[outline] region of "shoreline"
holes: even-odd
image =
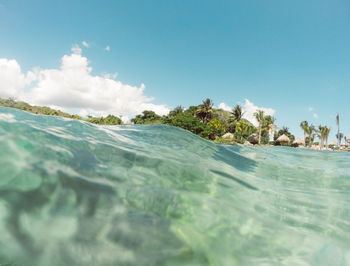
[[[17,101],[11,98],[7,99],[0,98],[0,106],[18,109],[35,114],[64,117],[76,120],[80,120],[91,123],[101,125],[144,124],[142,125],[159,124],[163,124],[182,128],[191,132],[198,136],[218,144],[231,145],[254,146],[280,146],[280,145],[299,148],[345,152],[350,152],[350,143],[343,145],[343,149],[326,147],[322,149],[318,146],[307,147],[303,145],[305,140],[295,138],[293,134],[289,132],[287,127],[283,127],[279,130],[273,130],[274,126],[275,118],[267,115],[262,111],[255,113],[259,121],[259,126],[254,125],[243,117],[243,111],[238,104],[231,112],[214,108],[213,103],[210,99],[206,99],[203,103],[197,106],[190,106],[187,110],[180,106],[169,112],[169,115],[160,116],[150,110],[146,110],[142,113],[129,121],[124,123],[120,117],[112,115],[97,117],[90,116],[84,117],[78,115],[74,115],[47,107],[31,105],[22,101]],[[316,133],[321,133],[312,126]],[[326,140],[322,136],[321,143]],[[271,140],[271,134],[273,134],[273,140]]]

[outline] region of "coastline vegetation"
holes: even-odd
[[[18,109],[30,112],[36,114],[56,116],[79,120],[84,120],[91,123],[103,125],[122,125],[122,120],[118,117],[111,115],[106,116],[108,117],[95,117],[89,116],[85,119],[78,115],[73,115],[57,110],[53,109],[49,107],[33,106],[25,102],[21,101],[15,101],[13,98],[5,99],[0,98],[0,106],[9,107]]]
[[[349,138],[345,137],[343,133],[340,132],[340,121],[339,114],[336,115],[337,132],[335,136],[337,140],[337,143],[328,143],[328,139],[331,131],[331,127],[325,126],[320,125],[317,127],[312,124],[309,124],[308,121],[303,121],[299,124],[304,133],[304,147],[318,148],[322,150],[330,148],[334,150],[340,150],[342,146],[342,139],[344,138],[345,141],[344,146],[346,148],[350,146]],[[316,136],[320,141],[315,143]]]
[[[243,144],[245,143],[278,145],[315,147],[316,143],[322,150],[325,145],[328,149],[328,140],[331,128],[326,126],[321,126],[316,127],[306,121],[301,121],[300,126],[304,133],[304,138],[296,141],[294,136],[287,127],[277,128],[275,124],[276,119],[269,115],[265,115],[264,110],[258,110],[253,114],[258,122],[258,126],[253,125],[252,123],[243,117],[244,113],[240,105],[236,105],[231,112],[224,110],[215,108],[212,100],[208,98],[200,104],[196,106],[191,106],[185,110],[181,105],[170,111],[168,115],[162,116],[157,115],[154,111],[146,110],[141,113],[130,120],[134,124],[164,124],[179,127],[189,131],[206,139],[212,140],[218,143],[231,144],[239,143]],[[59,116],[72,119],[83,120],[92,123],[102,125],[122,125],[123,123],[120,117],[112,115],[105,117],[98,117],[88,116],[86,119],[78,115],[73,115],[47,107],[33,106],[27,103],[11,99],[0,99],[0,106],[15,108],[30,112],[37,114]],[[336,118],[338,129],[336,136],[338,141],[337,148],[340,149],[341,141],[344,136],[339,130],[339,114]],[[288,142],[278,142],[282,138],[286,138]],[[316,136],[320,139],[319,143],[315,142]]]

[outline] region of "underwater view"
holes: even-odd
[[[60,117],[38,115],[0,106],[0,265],[350,265],[350,154],[285,147],[258,147],[218,145],[179,128],[163,125],[102,126]]]

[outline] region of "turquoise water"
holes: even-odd
[[[98,126],[82,122],[55,117],[34,115],[22,111],[0,107],[0,265],[23,265],[350,265],[350,155],[345,153],[326,152],[280,147],[250,147],[217,145],[181,129],[162,125],[142,126]]]

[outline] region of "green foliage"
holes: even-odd
[[[316,131],[315,126],[311,124],[307,129],[307,133],[308,135],[309,141],[308,145],[311,146],[312,146],[316,135]]]
[[[331,130],[331,128],[326,126],[323,126],[319,125],[317,132],[318,138],[321,140],[320,143],[322,149],[325,143],[327,147],[328,145],[328,140],[329,134]]]
[[[198,118],[194,116],[189,112],[186,111],[175,116],[167,116],[163,118],[164,125],[165,124],[180,127],[187,130],[192,132],[193,133],[198,135],[202,133],[204,130],[205,126]]]
[[[220,109],[214,109],[213,107],[212,118],[213,119],[219,119],[219,120],[228,124],[232,123],[233,122],[232,115],[230,112]]]
[[[122,120],[118,117],[111,115],[106,116],[108,117],[101,117],[95,118],[97,117],[91,117],[91,116],[86,119],[86,121],[92,123],[102,125],[120,125],[122,124]]]
[[[305,139],[305,145],[308,146],[312,146],[312,145],[314,142],[314,136],[307,136]]]
[[[231,145],[235,145],[238,143],[235,141],[230,139],[226,139],[219,137],[215,139],[214,141],[215,143],[224,144]]]
[[[191,106],[185,111],[188,112],[192,115],[195,116],[198,109],[198,106]]]
[[[304,135],[305,137],[308,131],[309,127],[308,121],[302,121],[300,124],[301,129],[304,131]]]
[[[169,116],[173,116],[172,117],[177,115],[183,113],[184,109],[182,106],[177,106],[176,108],[169,112]]]
[[[241,106],[237,104],[233,109],[231,115],[232,113],[233,119],[233,121],[236,122],[240,121],[242,119],[244,112],[242,110]]]
[[[224,133],[224,129],[227,125],[225,123],[217,119],[212,120],[207,123],[203,123],[198,117],[193,114],[194,108],[192,108],[185,111],[174,116],[169,114],[169,115],[163,118],[163,123],[166,124],[179,127],[187,130],[204,138],[213,140],[217,136]]]
[[[254,116],[258,122],[259,124],[258,128],[259,130],[259,138],[258,142],[260,145],[261,141],[261,136],[262,130],[264,119],[264,111],[262,110],[257,110],[254,114]]]
[[[264,144],[268,144],[270,140],[270,136],[269,131],[268,131],[264,129],[263,131],[262,129],[261,136],[261,143]]]
[[[162,118],[162,123],[170,125],[180,127],[200,136],[204,138],[213,140],[219,136],[223,135],[226,131],[229,125],[228,121],[230,117],[230,113],[223,110],[217,110],[213,108],[213,104],[210,99],[206,99],[201,105],[197,106],[190,106],[186,111],[180,106],[177,107],[169,113],[169,115]],[[141,117],[136,117],[131,121],[137,121]]]
[[[220,120],[216,118],[211,120],[207,123],[207,124],[210,129],[211,129],[212,133],[216,135],[217,136],[221,136],[225,133],[228,126],[228,124],[224,121]]]
[[[0,105],[2,106],[14,108],[30,112],[36,114],[46,115],[59,116],[73,119],[77,119],[81,120],[82,119],[80,116],[76,115],[71,115],[67,113],[57,110],[52,109],[49,107],[43,107],[28,105],[30,104],[20,101],[15,101],[13,98],[5,99],[0,98]]]
[[[236,140],[239,142],[244,143],[244,142],[251,134],[256,133],[256,127],[246,119],[243,119],[235,123],[235,131],[234,135]]]
[[[227,132],[233,132],[237,142],[244,143],[251,134],[257,131],[255,126],[248,121],[242,118],[243,113],[240,106],[235,106],[236,115],[234,115],[230,112],[223,110],[213,108],[213,102],[209,99],[207,99],[197,106],[190,106],[186,111],[180,106],[171,111],[168,116],[163,117],[162,122],[166,124],[183,128],[192,132],[204,138],[214,140],[219,143],[232,143],[235,141],[229,140],[225,140],[220,137]],[[141,119],[141,116],[137,116],[132,121]],[[239,121],[235,121],[235,119],[241,118]],[[236,128],[238,125],[238,130],[236,133]],[[270,116],[269,119],[274,121]]]
[[[217,136],[215,130],[213,128],[206,125],[204,125],[203,127],[203,131],[198,135],[201,136],[203,138],[209,139],[214,141]]]
[[[135,118],[131,119],[131,123],[132,122],[135,124],[158,124],[162,123],[161,119],[162,118],[153,111],[147,110],[144,110],[141,115],[137,115]]]
[[[198,106],[196,111],[196,115],[203,123],[207,123],[212,117],[213,111],[213,103],[211,99],[207,98],[207,99],[203,101],[201,105]]]
[[[316,137],[318,131],[315,127],[315,126],[311,124],[309,125],[308,121],[302,121],[300,124],[301,129],[304,131],[305,143],[306,146],[312,146],[314,143],[315,135]]]
[[[339,144],[341,144],[342,140],[344,136],[344,134],[340,132],[336,134],[336,138],[337,138]]]
[[[270,132],[272,132],[275,130],[275,126],[274,124],[276,119],[273,116],[267,115],[263,117],[261,135],[261,143],[266,144],[268,144],[270,141]]]
[[[79,120],[83,120],[83,118],[77,115],[71,115],[62,111],[53,109],[49,107],[43,107],[28,105],[30,104],[12,99],[11,98],[6,100],[0,98],[0,105],[2,106],[14,108],[19,109],[30,112],[35,114],[55,116],[65,117],[67,118]],[[123,124],[121,119],[117,117],[112,115],[108,115],[106,118],[102,117],[98,117],[100,118],[89,116],[86,120],[86,121],[91,123],[103,125],[119,125]]]

